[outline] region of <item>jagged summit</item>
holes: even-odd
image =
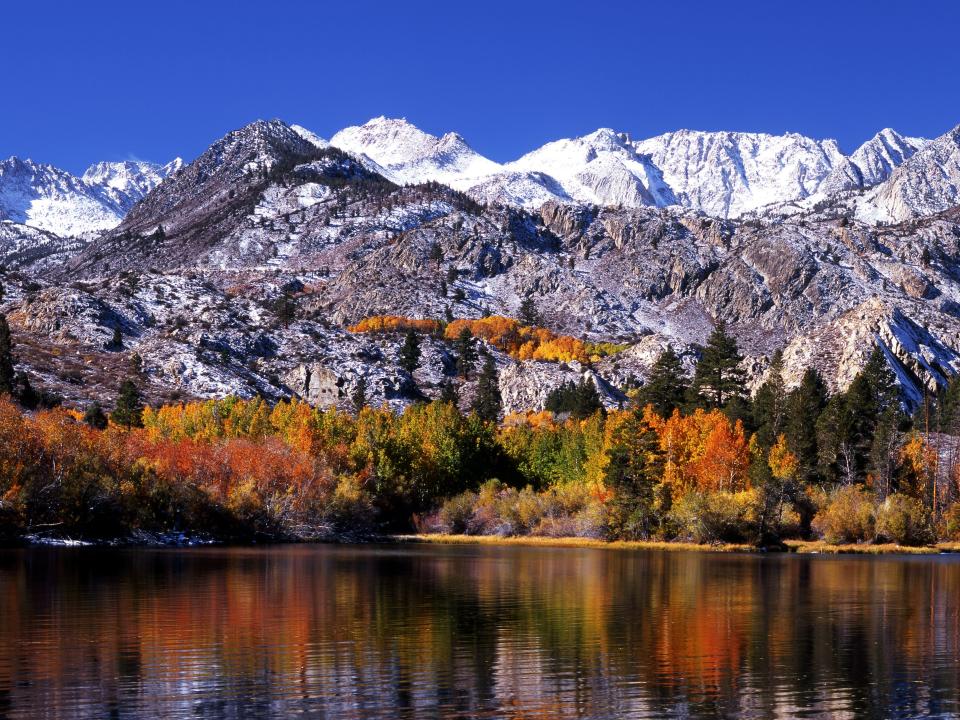
[[[795,133],[778,134],[681,130],[638,141],[613,128],[602,128],[580,137],[552,141],[511,162],[498,163],[480,154],[456,131],[437,136],[423,131],[405,119],[380,117],[335,133],[329,142],[301,125],[289,125],[280,120],[258,120],[225,135],[198,159],[197,174],[236,177],[266,172],[280,157],[301,156],[332,146],[351,154],[368,170],[400,185],[437,181],[471,195],[474,199],[536,210],[546,202],[633,207],[683,207],[720,218],[780,212],[785,207],[804,208],[868,189],[868,198],[857,201],[855,212],[864,219],[889,222],[947,207],[957,195],[949,158],[951,143],[907,137],[887,127],[847,156],[833,140],[817,140]],[[115,227],[161,181],[185,166],[179,158],[164,166],[135,161],[94,163],[80,178],[53,167],[11,157],[0,170],[0,217],[63,235],[89,235]],[[900,167],[927,147],[935,148],[923,156],[932,158],[924,168],[913,162],[912,176],[899,175],[895,187],[880,191]]]
[[[857,208],[858,215],[864,218],[895,222],[943,211],[958,204],[960,197],[960,125],[943,135],[926,143],[898,167],[891,172],[888,179],[874,188]]]
[[[140,161],[99,162],[92,165],[83,173],[82,180],[89,185],[99,188],[104,195],[118,206],[124,215],[140,200],[167,177],[183,167],[183,160],[179,157],[164,165]]]
[[[116,226],[133,206],[170,174],[183,165],[179,158],[164,166],[141,162],[104,162],[93,164],[80,178],[53,166],[13,157],[0,163],[0,218],[51,232],[64,237],[89,234]]]
[[[634,143],[637,151],[648,155],[654,165],[660,169],[667,184],[673,191],[679,204],[719,217],[737,216],[771,203],[804,198],[816,192],[836,162],[843,156],[834,140],[819,141],[793,133],[778,136],[762,133],[726,132],[708,132],[681,130]]]
[[[883,130],[847,157],[833,139],[818,140],[793,132],[777,135],[765,133],[680,130],[643,140],[633,140],[628,133],[605,127],[580,137],[553,141],[503,165],[480,155],[458,134],[452,132],[439,137],[424,132],[405,119],[380,117],[336,133],[330,143],[356,156],[372,170],[404,185],[432,180],[448,184],[486,202],[501,202],[536,210],[545,201],[554,201],[635,207],[677,205],[720,217],[735,217],[776,206],[873,186],[886,180],[892,171],[925,145],[926,140],[902,136],[891,129]]]
[[[604,128],[582,137],[551,142],[507,165],[508,169],[542,173],[555,179],[569,196],[577,201],[600,205],[622,205],[630,207],[676,205],[675,195],[665,184],[660,170],[645,156],[637,152],[631,143],[627,134]]]
[[[385,170],[389,178],[400,183],[411,184],[434,180],[447,183],[472,178],[479,178],[501,171],[501,166],[474,151],[458,133],[450,132],[439,138],[424,132],[404,119],[391,119],[380,116],[360,126],[350,127],[340,131],[331,138],[332,145],[353,154],[368,157]]]
[[[136,205],[117,230],[121,232],[151,232],[162,223],[166,232],[195,225],[202,214],[209,221],[223,213],[233,212],[232,208],[246,202],[247,193],[255,191],[262,183],[264,177],[279,163],[291,164],[312,157],[322,149],[281,120],[258,120],[228,133]]]

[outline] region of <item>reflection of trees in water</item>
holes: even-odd
[[[408,550],[291,547],[278,549],[133,552],[30,552],[0,554],[0,717],[30,717],[32,708],[83,703],[85,716],[285,716],[298,708],[338,718],[363,717],[392,708],[398,717],[442,714],[605,717],[643,714],[792,716],[800,711],[825,716],[840,711],[871,718],[957,711],[960,649],[960,564],[929,559],[752,557],[674,553],[498,548],[415,548]]]

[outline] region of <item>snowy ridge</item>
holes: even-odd
[[[960,203],[960,124],[949,132],[926,144],[890,174],[889,179],[877,186],[856,204],[856,214],[860,219],[889,222],[899,222],[915,217],[942,212]]]
[[[183,167],[183,160],[179,157],[163,166],[152,163],[140,161],[100,162],[90,166],[83,174],[82,180],[89,185],[100,190],[101,193],[118,206],[124,214],[165,178]]]
[[[64,237],[85,235],[117,226],[131,208],[166,177],[182,167],[183,161],[178,158],[164,166],[141,162],[103,162],[92,165],[81,178],[53,166],[12,157],[0,163],[0,218],[57,234]]]
[[[628,135],[605,128],[579,138],[552,142],[522,157],[507,166],[512,169],[543,173],[556,179],[570,197],[578,201],[605,206],[620,205],[631,207],[672,205],[677,203],[674,193],[664,181],[661,171],[645,156],[638,153],[631,143]]]
[[[626,134],[605,127],[582,137],[553,141],[511,162],[500,164],[480,155],[456,132],[439,137],[426,133],[404,119],[379,118],[337,132],[329,143],[353,155],[368,168],[402,185],[434,180],[466,192],[478,200],[537,209],[546,201],[628,207],[681,206],[719,217],[735,217],[784,204],[820,200],[840,192],[865,189],[883,182],[899,167],[927,144],[925,139],[906,137],[889,128],[880,132],[847,157],[833,140],[817,140],[794,133],[772,135],[763,133],[678,131],[635,142]]]
[[[296,124],[292,124],[290,127],[295,133],[312,144],[319,149],[323,149],[329,146],[330,143],[306,128]]]
[[[422,131],[404,119],[390,119],[378,116],[363,125],[342,129],[331,138],[330,144],[354,155],[367,157],[385,169],[389,178],[403,184],[415,184],[431,180],[446,182],[490,175],[501,171],[500,165],[478,154],[457,133],[448,133],[439,138]]]
[[[760,133],[704,132],[682,130],[637,142],[637,150],[647,154],[662,171],[665,180],[673,189],[681,205],[700,210],[714,216],[733,217],[778,201],[803,198],[814,193],[843,155],[834,140],[817,141],[794,133],[778,136]]]
[[[203,163],[204,173],[219,173],[222,166],[230,166],[230,174],[251,176],[271,167],[282,148],[298,153],[334,146],[353,155],[365,168],[403,186],[435,181],[465,192],[478,201],[537,210],[546,202],[632,208],[675,206],[725,218],[804,212],[823,202],[839,204],[867,222],[894,222],[943,210],[957,204],[960,193],[960,155],[957,129],[933,141],[904,136],[887,127],[847,156],[833,140],[817,140],[794,133],[775,135],[761,133],[678,131],[639,141],[607,127],[581,137],[550,142],[512,162],[498,163],[478,153],[455,131],[435,137],[405,120],[379,117],[335,133],[329,142],[301,125],[288,125],[279,120],[259,121],[228,135],[212,147]],[[12,157],[0,163],[0,218],[65,236],[88,236],[114,227],[161,182],[185,166],[179,158],[163,166],[137,161],[95,163],[80,178],[52,166]]]

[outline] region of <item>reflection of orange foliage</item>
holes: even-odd
[[[439,332],[442,328],[442,324],[439,320],[429,319],[418,319],[388,315],[366,317],[356,324],[348,328],[351,332],[362,333],[400,332],[410,330],[429,334]]]
[[[750,452],[742,424],[739,420],[734,424],[719,410],[706,411],[699,409],[685,417],[677,411],[668,419],[660,418],[649,405],[644,412],[644,422],[657,433],[661,450],[664,454],[664,481],[680,494],[692,489],[704,491],[715,490],[737,491],[747,487]]]

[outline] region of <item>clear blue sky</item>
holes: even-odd
[[[324,136],[377,115],[403,116],[431,133],[458,130],[477,150],[499,161],[513,158],[545,142],[608,126],[642,137],[682,127],[774,132],[795,131],[817,137],[835,137],[848,152],[885,125],[912,135],[936,136],[960,122],[960,3],[950,0],[862,0],[634,2],[419,1],[263,2],[74,2],[6,3],[0,52],[4,78],[0,108],[0,157],[17,154],[78,171],[97,159],[194,157],[222,134],[257,118],[277,117],[306,126]]]

